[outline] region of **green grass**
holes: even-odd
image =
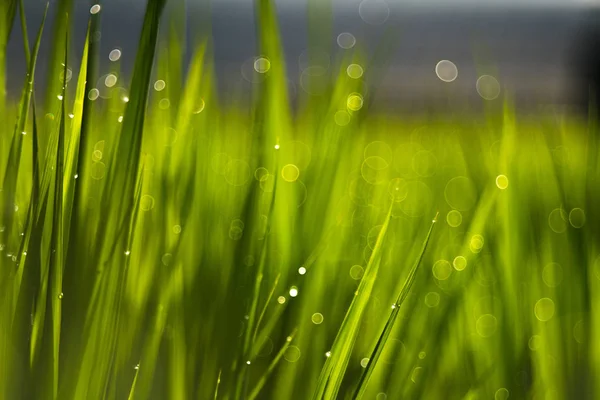
[[[91,15],[84,49],[71,49],[68,23],[55,31],[49,70],[67,72],[67,65],[79,74],[64,88],[59,79],[42,88],[33,81],[39,42],[23,45],[30,67],[21,77],[24,87],[20,102],[2,99],[0,114],[6,123],[0,125],[1,218],[0,238],[0,399],[507,399],[592,399],[600,397],[600,344],[600,245],[600,199],[597,122],[563,114],[519,115],[506,92],[486,105],[486,114],[388,115],[372,110],[362,81],[347,77],[347,65],[359,62],[369,74],[369,63],[358,49],[336,52],[334,69],[321,97],[301,93],[297,109],[289,107],[284,61],[273,2],[256,1],[260,55],[269,61],[248,107],[217,99],[209,38],[199,37],[185,79],[182,75],[185,44],[180,23],[183,3],[149,0],[131,81],[125,83],[116,61],[109,66],[119,81],[114,88],[93,87],[104,71],[94,34],[100,27],[101,12]],[[325,19],[311,35],[311,41],[332,33]],[[0,55],[4,56],[9,18],[0,25]],[[322,3],[311,2],[311,22],[320,21]],[[68,22],[69,1],[62,1],[58,19]],[[35,104],[45,98],[44,113]],[[13,15],[17,2],[2,15]],[[391,45],[383,41],[380,55]]]

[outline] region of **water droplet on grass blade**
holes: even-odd
[[[95,4],[90,8],[90,12],[93,16],[101,11],[101,6],[99,4]]]
[[[289,295],[292,297],[296,297],[298,294],[298,288],[296,286],[292,286],[289,291]]]
[[[369,358],[363,358],[362,360],[361,358],[360,364],[362,368],[366,368],[368,366],[369,362]]]

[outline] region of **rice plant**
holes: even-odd
[[[330,75],[310,76],[298,101],[290,101],[275,6],[272,0],[255,0],[259,53],[253,61],[254,88],[250,105],[219,98],[210,36],[201,36],[187,44],[182,25],[183,1],[148,0],[131,80],[120,73],[120,51],[111,52],[107,69],[97,41],[104,4],[91,3],[84,48],[75,48],[71,29],[73,1],[61,0],[56,5],[54,31],[44,30],[46,16],[30,44],[22,1],[0,2],[0,79],[22,80],[21,96],[0,98],[0,375],[0,399],[345,399],[594,399],[600,396],[599,296],[600,279],[598,126],[594,115],[587,121],[575,115],[518,115],[508,91],[486,99],[485,114],[391,115],[374,110],[364,77],[371,67],[358,42],[340,49]],[[28,68],[21,76],[5,76],[6,44],[14,23],[20,25]],[[327,2],[310,2],[311,40],[331,34]],[[51,37],[50,83],[37,85],[39,49],[45,36]],[[390,43],[384,41],[377,54],[384,56]],[[185,67],[185,50],[194,54]]]

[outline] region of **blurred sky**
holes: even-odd
[[[490,66],[487,70],[496,76],[501,85],[511,90],[522,105],[573,103],[579,97],[577,83],[578,73],[574,55],[581,32],[588,29],[600,1],[559,0],[334,0],[332,37],[323,37],[322,46],[330,55],[330,66],[344,50],[337,47],[336,38],[341,32],[351,32],[355,37],[358,45],[369,54],[388,36],[393,34],[388,63],[384,66],[377,59],[365,68],[377,71],[378,81],[372,83],[379,103],[386,106],[403,105],[418,107],[448,98],[448,87],[452,86],[451,95],[465,100],[465,104],[481,103],[476,88],[477,74],[475,47],[483,48]],[[252,0],[212,0],[210,11],[216,65],[222,97],[252,86],[242,71],[257,54]],[[102,72],[109,73],[108,53],[115,48],[121,48],[124,76],[131,72],[145,5],[145,0],[104,0],[102,10]],[[308,21],[306,11],[307,0],[276,0],[292,94],[302,90],[301,75],[306,66],[302,59],[307,47]],[[9,92],[18,94],[25,68],[19,29],[15,29],[9,47],[9,75]],[[75,23],[74,57],[81,53],[89,11],[90,1],[76,0]],[[190,32],[197,32],[206,17],[208,0],[188,0],[187,26]],[[34,37],[45,4],[45,0],[25,0],[30,37]],[[449,59],[458,67],[458,77],[450,86],[439,80],[435,73],[436,62]],[[40,55],[40,86],[44,81],[44,61],[48,55],[51,26],[48,26]],[[58,1],[51,0],[50,19]],[[391,32],[385,33],[391,27],[398,27]]]

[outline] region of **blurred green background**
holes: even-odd
[[[64,23],[25,39],[23,50],[30,68],[20,77],[1,75],[0,79],[23,79],[21,100],[2,99],[0,163],[0,398],[13,399],[391,399],[594,399],[600,397],[600,366],[598,288],[600,284],[598,128],[596,118],[546,111],[522,115],[494,77],[484,74],[476,87],[483,105],[480,112],[389,114],[370,108],[371,99],[363,78],[370,66],[358,43],[334,56],[335,72],[310,74],[305,83],[320,95],[304,94],[291,106],[275,8],[270,0],[255,1],[259,55],[253,61],[254,86],[250,103],[218,101],[212,43],[203,36],[188,44],[181,24],[182,2],[159,0],[148,1],[130,82],[121,85],[120,50],[110,51],[111,70],[98,87],[101,4],[91,5],[84,49],[70,49],[69,0],[53,4]],[[41,38],[50,36],[52,47],[50,65],[58,79],[36,86],[34,72]],[[1,4],[3,49],[11,24],[28,24],[18,0]],[[441,81],[456,79],[451,61],[435,69]],[[68,64],[70,50],[82,55],[77,65]],[[323,24],[316,32],[327,32],[327,19],[318,14]],[[184,49],[194,54],[187,66]],[[385,40],[378,57],[386,58]]]

